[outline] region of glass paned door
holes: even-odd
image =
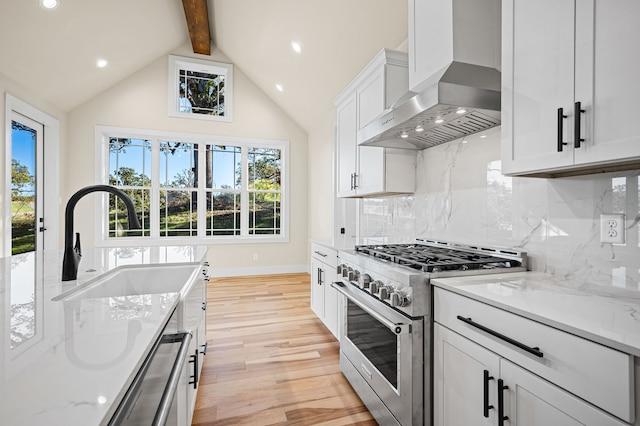
[[[43,181],[43,125],[20,114],[13,112],[11,116],[11,248],[12,254],[18,254],[37,250],[43,248],[43,236],[45,228],[43,213],[44,206],[43,201],[44,186]]]

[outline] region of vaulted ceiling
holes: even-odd
[[[213,49],[219,49],[239,68],[245,73],[305,130],[312,130],[320,115],[326,114],[333,99],[341,90],[382,47],[396,48],[407,39],[407,0],[208,0],[209,19]],[[65,111],[70,111],[149,63],[190,42],[182,2],[178,0],[62,0],[55,10],[44,10],[37,0],[1,0],[0,5],[0,72],[37,93],[45,100]],[[294,54],[290,44],[293,39],[302,44],[302,55]],[[107,59],[108,65],[101,69],[95,65],[99,59]],[[276,84],[282,84],[283,92],[276,90]]]

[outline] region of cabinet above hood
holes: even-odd
[[[500,2],[496,0],[427,0],[422,2],[416,1],[409,20],[410,24],[409,53],[411,87],[416,91],[405,93],[390,109],[385,111],[360,130],[357,135],[358,145],[400,148],[421,150],[488,129],[500,125],[501,93],[501,75],[497,68],[500,55]],[[422,71],[414,71],[421,66]],[[424,70],[430,71],[426,76]],[[421,72],[422,76],[414,77]]]

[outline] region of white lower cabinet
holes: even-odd
[[[633,368],[633,357],[603,346],[440,288],[434,288],[434,367],[433,380],[434,426],[478,425],[511,426],[547,426],[582,425],[591,426],[628,425],[634,421]],[[579,354],[570,352],[575,346]],[[529,346],[529,342],[535,342],[536,346]]]
[[[336,250],[316,243],[311,244],[312,251],[310,264],[311,268],[311,307],[314,312],[337,339],[340,339],[339,324],[340,324],[339,317],[340,310],[338,309],[339,297],[339,293],[330,285],[337,280],[336,268],[337,266],[337,254]]]
[[[202,273],[197,276],[193,285],[185,296],[184,311],[184,324],[180,325],[183,331],[191,331],[192,337],[188,352],[189,355],[180,385],[186,394],[186,408],[185,412],[187,419],[186,425],[191,425],[201,374],[202,368],[207,349],[206,332],[206,316],[208,271],[206,266],[202,268]]]

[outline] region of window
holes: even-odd
[[[229,64],[174,56],[169,55],[169,116],[232,122],[233,89],[233,66]]]
[[[126,208],[117,197],[105,193],[100,210],[104,212],[104,218],[99,227],[97,240],[109,244],[118,238],[118,244],[139,244],[141,236],[147,245],[155,241],[164,244],[195,238],[220,242],[281,242],[288,241],[286,204],[288,141],[251,140],[205,135],[178,134],[103,127],[97,127],[96,132],[100,163],[104,165],[97,182],[106,182],[121,189],[132,198],[142,226],[142,230],[128,230]]]

